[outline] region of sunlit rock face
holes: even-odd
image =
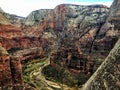
[[[102,64],[87,82],[83,87],[83,90],[91,90],[106,89],[110,90],[115,89],[120,89],[120,77],[119,79],[120,75],[119,72],[120,72],[119,68],[120,64],[120,38],[117,43],[116,43],[114,47],[108,56]],[[118,0],[114,0],[113,4],[111,5],[110,12],[105,24],[104,25],[101,29],[101,34],[105,34],[106,35],[105,38],[110,37],[108,38],[117,37],[119,38],[120,32],[120,25],[118,24],[119,22],[119,18],[120,18],[119,14],[120,8],[119,9],[120,3],[120,1]]]
[[[89,27],[93,27],[94,29],[94,26],[98,26],[95,24],[99,22],[104,22],[106,17],[107,17],[107,14],[109,10],[110,9],[105,6],[101,5],[85,6],[83,6],[67,4],[60,4],[62,5],[58,5],[55,9],[51,10],[41,10],[33,11],[26,19],[25,24],[30,23],[32,23],[28,25],[34,25],[34,24],[37,19],[38,23],[38,27],[33,31],[33,35],[34,34],[38,36],[38,32],[39,33],[46,30],[47,28],[47,30],[51,28],[52,29],[56,30],[57,31],[61,31],[66,32],[64,31],[69,31],[71,35],[71,32],[75,32],[74,28],[75,29],[79,29],[79,31],[83,32],[83,29],[88,29]],[[28,32],[27,30],[26,32]],[[30,33],[32,33],[31,31]],[[72,30],[74,31],[71,31]]]
[[[25,18],[23,17],[12,14],[7,13],[3,13],[6,18],[8,19],[10,23],[18,27],[22,27],[21,26],[23,23]]]
[[[53,10],[51,9],[39,9],[41,10],[37,10],[30,13],[26,18],[24,22],[25,25],[36,26],[38,25],[48,17],[48,15],[50,15]]]
[[[5,24],[5,25],[12,24],[18,27],[20,27],[24,20],[24,17],[19,16],[11,14],[4,12],[0,7],[0,24]],[[3,23],[3,22],[4,22],[5,23]]]
[[[22,24],[23,26],[22,22],[24,18],[15,15],[11,15],[7,13],[6,13],[0,9],[0,90],[8,89],[17,90],[17,89],[21,90],[25,89],[25,85],[23,83],[22,67],[21,62],[23,60],[29,59],[31,60],[35,58],[40,58],[44,56],[43,53],[44,53],[43,49],[50,43],[44,38],[36,37],[28,37],[23,31],[21,27]],[[32,89],[28,87],[27,87],[30,90]]]
[[[102,27],[105,23],[108,16],[109,8],[105,7],[107,6],[99,5],[84,6],[65,4],[61,4],[56,7],[53,12],[53,17],[49,17],[51,21],[52,22],[54,27],[52,27],[48,24],[50,23],[46,24],[50,27],[46,27],[46,30],[42,33],[48,32],[49,30],[49,28],[52,32],[51,27],[54,31],[54,34],[52,35],[55,35],[57,39],[57,44],[56,44],[58,52],[55,52],[51,57],[51,61],[52,65],[58,65],[69,68],[69,67],[75,70],[82,71],[86,73],[90,73],[92,74],[100,64],[100,62],[102,62],[108,54],[111,49],[112,49],[118,38],[113,36],[110,38],[105,35],[101,36],[98,37],[98,36],[101,32],[100,33]],[[76,64],[76,63],[80,63],[78,62],[84,63],[86,63],[83,65],[85,70],[81,69],[81,66]],[[71,54],[71,56],[70,63],[67,63],[70,52]],[[74,53],[78,51],[78,55]],[[61,58],[58,59],[59,55]],[[83,58],[78,58],[80,57],[85,57]],[[72,56],[74,57],[76,58],[72,58]],[[114,31],[113,31],[114,33],[116,32]],[[80,66],[79,67],[79,68],[76,67]],[[94,69],[89,69],[92,68]]]
[[[102,62],[108,54],[110,50],[111,50],[118,39],[117,35],[118,36],[116,31],[112,29],[115,27],[110,23],[111,28],[109,28],[110,30],[107,34],[103,34],[102,30],[103,31],[105,30],[101,29],[105,26],[106,22],[107,19],[108,21],[109,12],[109,8],[103,5],[91,5],[87,6],[77,5],[66,4],[62,4],[60,5],[59,5],[52,10],[41,10],[33,11],[25,20],[25,26],[23,26],[23,30],[24,32],[27,36],[36,37],[40,37],[45,38],[50,41],[51,41],[52,44],[50,48],[62,51],[64,51],[60,49],[63,47],[67,47],[67,48],[71,47],[73,50],[74,46],[85,55],[84,54],[89,56],[91,61],[100,61]],[[74,43],[71,42],[75,41],[74,42]],[[54,62],[54,60],[51,61]]]
[[[50,63],[51,67],[60,68],[62,67],[63,68],[70,71],[71,72],[77,74],[77,75],[83,73],[87,75],[89,74],[89,75],[94,73],[98,67],[104,60],[111,50],[118,39],[118,35],[116,31],[115,29],[114,31],[114,25],[113,25],[110,23],[111,28],[108,29],[111,31],[106,34],[102,34],[103,32],[102,33],[103,28],[107,21],[109,16],[109,8],[106,7],[102,5],[84,6],[73,5],[67,4],[62,4],[60,5],[59,5],[54,9],[52,14],[38,26],[38,29],[34,30],[33,33],[34,35],[38,36],[40,35],[44,37],[49,35],[53,36],[54,35],[55,36],[51,38],[47,38],[49,39],[53,42],[57,42],[54,44],[54,50],[56,51],[52,52],[52,53],[50,57]],[[43,33],[41,34],[37,34],[41,32]]]
[[[97,68],[104,60],[118,39],[119,37],[119,0],[115,0],[115,1],[111,7],[109,13],[109,8],[103,5],[94,5],[84,6],[80,5],[64,4],[59,5],[54,8],[56,9],[48,10],[49,9],[42,10],[38,10],[31,12],[29,16],[25,18],[13,15],[11,16],[5,13],[0,8],[0,42],[2,46],[3,47],[7,50],[9,51],[10,55],[14,55],[21,56],[21,58],[20,59],[12,57],[6,56],[9,58],[6,64],[9,75],[8,82],[5,83],[17,82],[21,84],[22,84],[22,72],[20,62],[21,60],[25,60],[28,58],[42,57],[46,54],[51,55],[50,58],[50,65],[54,67],[58,66],[68,70],[71,72],[78,74],[82,73],[89,74],[93,74]],[[17,77],[21,76],[20,80],[17,81]],[[18,72],[18,74],[10,71],[11,70],[15,70],[13,71]],[[1,64],[2,68],[4,64]],[[2,62],[4,61],[1,58]],[[2,79],[0,75],[1,81]],[[0,82],[1,84],[3,81]],[[51,53],[52,50],[52,55]],[[10,78],[12,77],[13,79]]]
[[[21,28],[13,26],[14,25],[8,24],[10,25],[0,25],[0,37],[7,38],[12,38],[19,37],[23,37],[24,35],[24,34],[21,29]]]

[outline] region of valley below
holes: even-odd
[[[22,17],[4,12],[0,7],[0,90],[120,90],[120,0],[114,0],[111,6],[109,7],[100,4],[90,5],[61,4],[56,6],[54,9],[41,9],[33,11],[26,17]]]
[[[24,75],[23,78],[25,83],[30,85],[31,86],[36,90],[79,90],[81,89],[77,87],[75,88],[76,87],[71,87],[67,85],[63,84],[59,82],[57,82],[54,80],[49,81],[51,80],[49,79],[50,80],[46,79],[46,78],[42,72],[42,69],[50,64],[50,58],[45,58],[41,59],[33,60],[33,62],[27,63],[28,64],[24,65],[23,74]]]

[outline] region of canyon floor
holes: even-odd
[[[66,85],[59,82],[58,82],[47,80],[45,76],[43,75],[42,70],[43,68],[50,64],[50,58],[48,57],[46,58],[45,58],[33,60],[33,62],[28,63],[23,67],[26,69],[23,69],[24,78],[24,82],[27,84],[28,84],[34,88],[36,90],[80,90],[80,88],[76,87],[77,88],[73,87],[70,87]]]
[[[41,9],[33,11],[26,17],[22,17],[4,12],[0,7],[0,90],[82,90],[120,90],[120,30],[120,0],[114,0],[110,8],[106,6],[101,4],[89,5],[63,4],[58,5],[53,9]]]

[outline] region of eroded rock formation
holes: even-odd
[[[120,75],[119,71],[120,72],[119,68],[120,64],[120,38],[108,56],[102,64],[87,82],[83,87],[83,90],[102,90],[100,89],[105,90],[103,89],[107,90],[111,90],[113,89],[115,90],[119,90],[120,88]],[[119,39],[120,37],[119,38],[120,34],[120,30],[119,26],[120,26],[118,23],[119,23],[119,18],[120,18],[119,14],[119,10],[120,2],[119,0],[114,0],[114,1],[111,7],[109,16],[106,21],[105,25],[103,26],[101,30],[101,34],[105,34],[107,38],[108,36],[110,39],[113,35],[115,38],[117,35]]]
[[[41,10],[37,10],[30,13],[30,15],[28,15],[25,19],[24,23],[26,23],[23,25],[31,26],[35,26],[39,25],[43,20],[44,22],[44,18],[45,19],[51,14],[52,10],[53,9],[39,9]]]
[[[58,52],[59,52],[61,48],[61,47],[65,47],[66,50],[70,47],[74,49],[75,44],[76,46],[76,47],[80,49],[82,52],[84,56],[84,54],[88,54],[89,57],[90,55],[90,60],[93,61],[99,61],[95,59],[97,58],[102,61],[103,60],[104,60],[108,53],[112,48],[117,40],[117,37],[110,37],[112,38],[106,37],[108,38],[104,39],[105,35],[102,36],[104,37],[99,38],[97,37],[100,32],[101,28],[104,24],[105,21],[107,17],[107,13],[108,9],[107,7],[100,5],[90,6],[86,7],[84,6],[68,5],[64,5],[64,4],[56,7],[53,16],[54,14],[55,19],[53,19],[55,23],[54,31],[55,31],[56,36],[58,40],[58,42],[57,46],[60,47],[59,49],[58,47]],[[72,16],[75,14],[76,17]],[[92,20],[94,22],[91,22],[91,18]],[[71,44],[70,46],[67,44]],[[96,18],[94,17],[97,16]],[[115,32],[114,30],[113,32]],[[61,51],[63,51],[62,49]],[[83,16],[85,17],[82,17]],[[89,19],[86,19],[87,18]],[[72,51],[71,52],[72,54]],[[67,58],[66,59],[67,61]]]
[[[82,90],[119,90],[120,88],[120,77],[119,79],[120,75],[120,39],[119,39],[115,46],[110,53],[106,59],[102,64],[87,82],[84,86]]]
[[[118,35],[119,36],[116,32],[117,31],[112,29],[115,27],[109,28],[112,32],[108,34],[104,34],[103,36],[102,31],[104,29],[100,29],[105,26],[104,25],[107,19],[109,10],[106,6],[100,5],[86,6],[68,5],[61,4],[56,7],[53,13],[54,17],[55,17],[54,21],[55,23],[55,27],[53,28],[57,38],[58,42],[57,46],[58,46],[57,50],[51,58],[52,58],[51,61],[52,65],[56,65],[57,64],[61,66],[63,66],[59,63],[62,63],[64,67],[65,65],[68,69],[70,67],[75,70],[78,67],[80,67],[82,66],[77,64],[81,59],[81,57],[86,64],[87,65],[83,65],[85,70],[85,67],[88,74],[90,70],[93,73],[104,59],[105,59],[109,52],[111,50],[118,39]],[[70,65],[67,63],[69,54],[68,56],[67,52],[68,53],[72,56],[76,58],[71,58],[69,62],[71,62]],[[91,66],[94,69],[90,69]],[[55,58],[53,58],[53,57],[57,57]],[[78,70],[79,72],[80,68]],[[60,55],[60,59],[59,57]]]
[[[2,23],[1,22],[5,22],[3,23],[5,24],[9,25],[7,24],[12,24],[16,26],[20,27],[24,20],[24,17],[22,17],[15,15],[4,12],[0,7],[0,20],[0,24],[4,24]]]
[[[1,72],[0,73],[7,71],[8,75],[4,78],[2,78],[4,74],[0,74],[0,80],[1,85],[5,86],[5,84],[13,84],[17,83],[21,85],[23,83],[22,79],[21,61],[29,58],[42,57],[47,54],[46,53],[50,55],[51,51],[52,51],[50,58],[51,63],[50,63],[53,67],[57,66],[59,67],[63,67],[64,69],[68,69],[72,72],[76,73],[77,74],[82,73],[80,72],[87,74],[93,74],[102,61],[103,62],[106,57],[111,49],[112,49],[119,37],[119,0],[115,0],[115,1],[112,5],[109,13],[109,8],[103,5],[93,5],[85,6],[79,5],[63,4],[59,5],[52,10],[40,10],[34,11],[26,18],[25,19],[21,17],[15,16],[10,16],[7,14],[3,12],[5,11],[0,10],[0,42],[2,46],[3,47],[7,50],[8,50],[10,54],[12,57],[11,57],[7,54],[2,54],[1,57],[1,64],[0,62]],[[20,56],[20,58],[13,57],[14,55]],[[7,68],[2,68],[2,67],[6,67]],[[18,77],[21,77],[21,78],[18,79]]]
[[[12,84],[11,70],[10,65],[10,58],[7,51],[2,47],[0,45],[0,88],[2,86],[6,86],[10,84]]]
[[[21,63],[19,58],[14,57],[10,57],[8,53],[4,48],[0,46],[0,87],[3,89],[8,86],[10,86],[14,87],[18,86],[18,87],[23,85],[23,82],[22,77],[23,79],[22,74],[22,68]]]

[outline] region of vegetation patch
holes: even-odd
[[[67,70],[66,70],[63,68],[59,69],[55,67],[53,67],[49,65],[49,66],[44,67],[42,71],[42,72],[47,80],[53,81],[68,85],[68,86],[73,87],[74,86],[75,87],[79,87],[85,83],[89,78],[91,75],[87,75],[82,73],[78,74],[77,75],[72,73]]]
[[[9,48],[8,53],[12,53],[16,52],[20,50],[24,50],[23,49],[18,47],[15,47],[10,49]]]
[[[24,62],[23,71],[23,78],[25,83],[30,85],[31,86],[35,88],[37,87],[33,80],[32,75],[34,71],[39,70],[39,68],[43,66],[45,63],[44,59],[45,58],[41,59],[34,60],[30,62],[25,64]]]

